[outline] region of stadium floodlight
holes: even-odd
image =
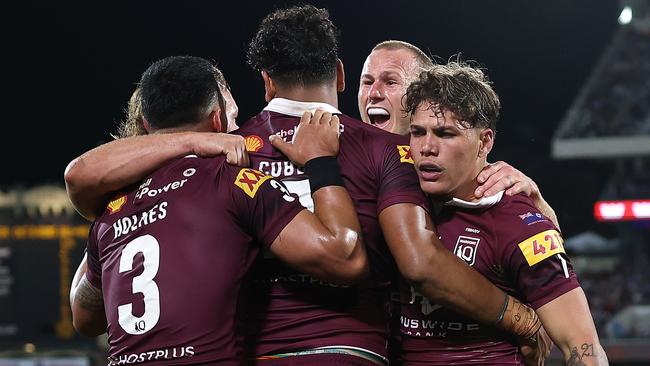
[[[632,8],[629,6],[625,6],[621,12],[619,16],[618,21],[620,24],[627,24],[631,22],[633,14],[632,12]]]

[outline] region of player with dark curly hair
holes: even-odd
[[[598,338],[586,299],[563,247],[562,237],[556,225],[534,206],[532,199],[521,194],[509,196],[502,191],[495,195],[478,199],[473,194],[478,185],[476,177],[487,164],[487,157],[493,147],[497,122],[501,104],[484,70],[464,62],[452,61],[444,65],[436,65],[425,71],[408,87],[404,104],[410,118],[410,146],[421,188],[431,198],[436,211],[435,222],[444,245],[504,291],[531,305],[536,311],[545,329],[564,354],[567,365],[607,365],[607,358]],[[401,323],[403,364],[411,366],[462,364],[491,365],[525,365],[524,359],[512,337],[498,329],[480,324],[465,316],[429,301],[408,285],[402,288]]]

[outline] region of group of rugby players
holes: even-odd
[[[360,79],[358,99],[361,122],[338,111],[337,93],[345,89],[343,64],[339,58],[336,31],[327,11],[311,6],[296,6],[271,12],[262,22],[248,49],[248,63],[262,75],[267,104],[261,112],[237,127],[237,106],[222,74],[209,60],[188,56],[173,56],[155,62],[144,72],[129,104],[129,117],[120,138],[80,155],[66,167],[65,179],[70,198],[81,215],[93,221],[86,254],[73,280],[71,298],[74,326],[80,333],[93,336],[109,332],[109,364],[212,365],[497,365],[543,364],[553,340],[569,365],[607,365],[584,295],[564,250],[557,220],[533,181],[504,162],[488,164],[500,108],[499,100],[484,72],[459,60],[436,66],[419,48],[400,40],[379,43],[366,59]]]

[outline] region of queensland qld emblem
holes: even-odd
[[[475,263],[475,259],[480,239],[471,237],[463,236],[459,236],[456,245],[454,249],[454,253],[460,258],[471,266]]]

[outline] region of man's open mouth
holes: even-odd
[[[371,124],[375,125],[376,127],[383,128],[390,122],[390,113],[386,109],[382,108],[373,107],[367,109],[367,111]]]

